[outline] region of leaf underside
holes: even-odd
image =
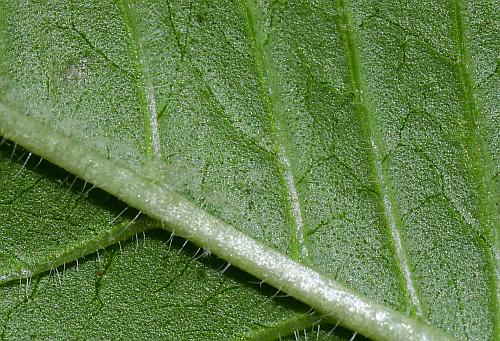
[[[499,57],[499,10],[494,1],[270,1],[67,1],[26,2],[10,0],[0,3],[0,134],[12,140],[0,146],[0,278],[1,282],[0,327],[2,338],[114,338],[221,339],[239,338],[272,339],[299,330],[326,339],[350,339],[351,332],[330,332],[339,316],[330,316],[320,322],[323,313],[306,288],[292,295],[321,311],[311,315],[307,306],[257,284],[265,274],[240,266],[260,278],[256,279],[193,246],[156,228],[175,229],[175,222],[166,219],[166,226],[126,206],[156,205],[139,191],[133,202],[92,188],[93,183],[116,195],[141,181],[176,193],[197,212],[202,212],[297,265],[368,298],[369,302],[462,340],[494,340],[500,337],[498,248],[500,168]],[[103,160],[132,176],[130,183],[114,184],[118,174],[107,173],[89,180],[86,159]],[[360,332],[375,322],[352,319],[338,321]],[[79,144],[86,153],[59,146],[49,147],[43,140]],[[92,183],[73,177],[29,152],[35,152]],[[23,134],[41,142],[25,151],[14,144],[23,142]],[[81,161],[80,167],[66,167],[66,160]],[[225,259],[233,257],[222,250],[217,254]]]

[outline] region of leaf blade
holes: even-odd
[[[498,290],[495,298],[495,273],[498,282],[498,243],[496,223],[487,224],[489,217],[495,218],[496,191],[480,190],[481,186],[495,188],[493,163],[487,163],[495,157],[498,144],[484,145],[498,135],[494,130],[478,146],[484,146],[487,175],[478,177],[481,167],[467,164],[468,157],[476,153],[471,127],[463,118],[473,111],[471,103],[476,100],[464,60],[465,28],[468,17],[461,18],[460,3],[398,6],[396,2],[386,1],[375,6],[359,2],[341,3],[336,9],[324,4],[258,4],[252,9],[258,19],[250,23],[259,36],[259,58],[267,61],[266,71],[277,75],[271,90],[255,82],[264,71],[256,71],[245,30],[245,16],[240,5],[225,4],[223,8],[240,20],[223,17],[215,24],[214,9],[194,2],[185,6],[173,3],[154,11],[145,3],[127,4],[129,10],[139,13],[136,27],[142,58],[155,65],[148,78],[156,85],[140,87],[136,70],[127,75],[128,67],[115,63],[109,48],[101,49],[97,44],[109,45],[110,38],[87,43],[107,68],[112,66],[127,76],[117,81],[132,93],[130,116],[145,122],[145,131],[136,132],[138,143],[123,140],[133,148],[125,154],[119,147],[122,136],[113,136],[114,123],[102,130],[104,148],[93,143],[94,149],[139,173],[152,171],[151,179],[163,172],[163,165],[149,161],[143,150],[151,150],[150,115],[141,114],[150,104],[139,105],[141,93],[153,89],[158,90],[158,104],[163,101],[158,133],[167,163],[184,171],[194,164],[199,168],[194,174],[200,181],[181,179],[180,191],[215,215],[295,259],[300,252],[294,251],[297,237],[297,216],[290,208],[301,202],[302,236],[309,249],[314,267],[381,302],[386,301],[403,313],[417,296],[423,303],[422,318],[456,335],[471,337],[496,329],[495,318],[498,314]],[[283,143],[276,143],[276,129],[265,113],[266,100],[243,100],[245,90],[259,98],[261,92],[271,93],[288,130],[281,133]],[[362,128],[358,104],[370,102],[371,131],[381,130],[374,149]],[[245,196],[258,197],[265,197],[265,214],[256,214],[254,209],[238,210],[256,204]],[[70,77],[79,78],[86,63],[68,71]],[[88,129],[74,138],[85,143],[94,132]],[[286,162],[278,164],[280,148],[275,145],[286,145]],[[91,108],[82,96],[75,107],[84,111]],[[438,15],[416,15],[409,8],[426,12],[433,8]],[[242,189],[256,184],[265,185],[265,190],[250,189],[242,196]],[[173,31],[175,38],[162,44],[154,35],[170,37]],[[235,202],[231,204],[212,195],[219,192]],[[484,322],[463,323],[477,316],[485,316]],[[159,57],[155,50],[170,52],[170,58]],[[438,262],[433,259],[433,253],[448,255]],[[484,276],[475,280],[467,275],[476,271]],[[299,25],[309,23],[315,30],[301,30]],[[71,98],[78,86],[70,85],[67,90]],[[406,255],[409,259],[407,271],[392,270],[404,267]],[[170,88],[160,89],[164,80],[171,81]],[[256,166],[258,182],[248,170]],[[494,110],[485,118],[495,124]],[[380,272],[389,278],[381,282],[376,280]],[[296,174],[291,187],[286,174]],[[95,28],[83,25],[90,33],[99,34]],[[369,179],[384,183],[379,190]],[[168,31],[157,23],[163,20],[167,21]],[[347,121],[345,134],[338,126]],[[135,129],[131,123],[127,128],[129,136]],[[123,65],[131,65],[125,52]],[[116,6],[107,4],[112,13],[116,14]],[[397,248],[399,238],[407,249]],[[341,65],[334,69],[330,57]],[[239,75],[244,75],[246,81],[238,83]],[[217,62],[220,54],[227,65]],[[415,83],[412,73],[421,76]],[[99,105],[103,113],[110,108]],[[158,62],[167,60],[167,68]],[[438,278],[450,278],[448,284]],[[116,26],[123,29],[123,19]],[[339,50],[329,54],[327,48]],[[472,160],[479,163],[478,153]],[[168,12],[168,18],[157,18]],[[263,224],[262,219],[275,219]],[[92,95],[90,103],[98,103]],[[468,262],[460,261],[467,254]]]
[[[361,295],[333,280],[284,256],[205,212],[174,192],[160,185],[154,184],[123,168],[119,168],[110,161],[100,157],[84,146],[56,133],[45,134],[46,128],[23,115],[15,114],[0,104],[1,134],[5,134],[30,150],[41,153],[50,161],[55,160],[65,169],[90,182],[160,221],[168,223],[173,232],[217,254],[232,264],[262,279],[323,312],[340,320],[344,324],[376,339],[400,340],[398,339],[417,340],[437,338],[444,340],[453,339],[445,334],[416,320],[410,319],[398,312]]]

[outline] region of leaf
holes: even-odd
[[[130,236],[150,222],[137,219],[135,224],[130,224],[138,212],[123,211],[124,204],[32,155],[8,142],[3,141],[0,151],[0,193],[2,241],[0,271],[3,275],[20,267],[30,268],[38,274],[45,268],[51,271],[3,287],[0,307],[1,339],[49,338],[66,339],[80,338],[93,339],[97,337],[112,339],[116,334],[125,337],[163,337],[168,339],[189,338],[217,339],[224,338],[247,338],[270,339],[302,328],[309,336],[320,329],[317,316],[311,316],[305,307],[292,302],[281,293],[231,268],[225,263],[211,259],[200,250],[173,237],[157,231],[137,234],[129,241],[104,250],[110,239]],[[54,261],[71,260],[78,254],[88,253],[97,248],[98,252],[55,268]],[[350,339],[351,333],[343,337],[346,332],[335,327],[337,339]],[[61,320],[65,320],[65,329],[58,328]],[[329,326],[324,335],[332,336]],[[120,313],[120,319],[115,318],[117,309]],[[314,329],[305,331],[312,324]]]
[[[200,249],[160,230],[151,230],[144,234],[135,232],[153,222],[140,218],[130,225],[137,213],[130,209],[123,211],[127,206],[101,191],[93,189],[82,181],[76,181],[65,172],[32,156],[25,161],[14,161],[19,157],[24,158],[28,153],[5,142],[0,150],[1,208],[2,249],[0,267],[1,274],[22,266],[39,273],[46,267],[51,271],[8,284],[3,289],[0,307],[1,339],[105,339],[138,337],[142,338],[189,339],[272,338],[292,332],[296,328],[308,328],[316,323],[319,317],[310,315],[307,308],[269,287],[259,285],[258,280],[227,266],[224,262],[205,255]],[[133,234],[133,239],[104,249],[110,241],[121,237],[112,231],[123,232],[122,239]],[[96,253],[74,260],[73,253],[84,254],[92,252],[97,249]],[[62,258],[69,260],[61,266],[53,265]],[[58,328],[63,320],[65,328]]]
[[[121,2],[24,4],[9,0],[2,4],[2,68],[6,86],[0,106],[0,133],[138,209],[167,224],[168,228],[315,308],[360,333],[377,339],[411,339],[428,338],[497,339],[498,333],[499,122],[498,107],[498,9],[493,2],[355,2],[193,2]],[[42,255],[23,255],[2,266],[4,281],[25,277],[67,263],[101,247],[102,238],[81,227],[60,253],[44,245]],[[109,236],[106,245],[124,238],[125,231],[100,222],[93,226]],[[108,206],[102,217],[118,213]]]

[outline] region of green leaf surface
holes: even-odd
[[[31,152],[22,154],[10,142],[1,150],[0,239],[0,278],[6,298],[2,301],[3,337],[14,338],[22,332],[44,338],[70,338],[84,331],[88,340],[107,333],[124,338],[145,336],[178,339],[270,338],[316,327],[317,317],[306,313],[307,307],[288,299],[285,303],[250,285],[241,272],[219,275],[213,261],[194,259],[205,251],[187,253],[178,239],[166,249],[170,237],[155,230],[134,248],[129,242],[121,254],[115,244],[147,229],[165,227],[318,310],[319,314],[374,339],[445,339],[496,340],[499,336],[499,207],[500,133],[498,56],[499,10],[494,1],[270,1],[66,1],[25,2],[9,0],[0,3],[0,133]],[[37,168],[35,153],[85,180],[70,176],[43,161]],[[76,260],[108,246],[104,255],[85,260],[77,272]],[[66,331],[59,328],[65,316],[73,316]],[[179,301],[171,298],[168,289],[184,293]],[[95,184],[124,203],[98,190],[88,191]],[[317,337],[336,337],[320,330]],[[165,296],[155,290],[167,286]],[[139,215],[127,204],[151,217]],[[167,284],[179,277],[175,287]]]
[[[21,266],[35,272],[34,276],[8,283],[3,286],[0,308],[0,340],[43,339],[74,339],[101,340],[138,338],[143,339],[195,340],[246,339],[273,339],[300,329],[317,332],[319,317],[310,313],[309,308],[251,277],[215,257],[204,254],[202,250],[155,227],[154,222],[140,217],[131,224],[137,212],[120,202],[104,192],[90,187],[61,170],[33,156],[25,162],[28,153],[18,147],[14,151],[12,143],[6,143],[0,148],[1,208],[2,251],[0,261],[3,276]],[[352,334],[335,332],[330,335],[340,340],[348,339]],[[328,333],[332,327],[320,328],[320,333]],[[107,248],[117,238],[123,240]],[[75,259],[74,252],[86,256]],[[144,233],[140,232],[144,227],[152,228]],[[68,261],[60,266],[61,259]]]

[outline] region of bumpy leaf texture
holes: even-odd
[[[1,287],[0,330],[3,339],[129,339],[272,339],[295,332],[296,337],[351,338],[350,331],[328,332],[337,315],[320,322],[321,314],[309,314],[307,306],[259,285],[257,280],[194,246],[157,229],[161,225],[118,200],[33,155],[49,151],[18,148],[16,125],[7,125],[6,112],[36,123],[40,131],[17,125],[34,136],[59,135],[88,149],[88,155],[109,160],[114,166],[173,189],[212,216],[296,262],[382,305],[462,340],[494,340],[499,338],[499,222],[500,164],[499,7],[495,1],[253,1],[28,1],[2,0],[0,10],[0,133],[10,139],[0,149],[0,277]],[[61,147],[61,160],[84,157]],[[306,289],[296,297],[312,306]],[[339,320],[356,331],[356,323]],[[86,174],[84,162],[76,175]]]

